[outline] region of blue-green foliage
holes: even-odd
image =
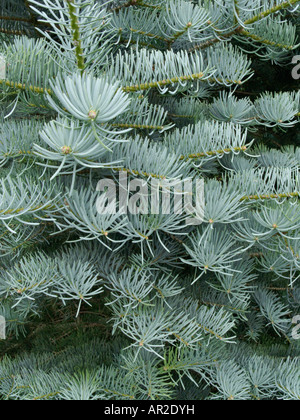
[[[300,149],[283,141],[291,130],[296,130],[300,114],[298,85],[290,73],[290,87],[264,89],[270,68],[286,68],[299,51],[299,0],[117,0],[113,1],[95,0],[1,0],[0,15],[0,315],[6,319],[6,340],[0,340],[0,399],[126,400],[167,399],[258,400],[300,400],[299,336],[300,294],[300,187],[299,183]],[[133,184],[142,179],[142,189],[152,190],[151,201],[146,193],[136,214],[123,209],[124,186],[110,203],[110,212],[98,212],[106,202],[100,194],[99,181],[121,184],[120,172]],[[177,211],[180,184],[204,180],[204,205],[191,216]],[[149,214],[155,194],[164,194],[171,202]],[[134,203],[134,189],[125,195],[125,202]],[[257,80],[257,92],[249,92],[250,81]],[[266,69],[263,75],[255,74],[262,62]]]

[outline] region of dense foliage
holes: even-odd
[[[300,399],[299,331],[300,309],[300,226],[299,181],[300,155],[298,126],[299,116],[299,0],[115,0],[1,0],[0,13],[0,332],[6,330],[6,339],[0,341],[0,399],[36,399],[221,400]],[[181,190],[185,186],[199,187],[183,213],[182,205],[193,190]],[[106,200],[110,185],[116,187],[116,200]]]

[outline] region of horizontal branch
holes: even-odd
[[[17,89],[26,91],[27,90],[35,93],[42,94],[48,93],[48,94],[52,95],[53,93],[51,89],[48,89],[40,87],[33,86],[11,81],[2,79],[0,79],[0,85],[4,85]]]
[[[187,156],[182,155],[179,160],[199,159],[200,158],[205,157],[216,156],[233,152],[245,151],[247,150],[247,146],[241,146],[243,147],[238,147],[225,149],[221,149],[216,151],[200,152],[202,153],[191,154]],[[111,168],[115,171],[123,172],[122,171],[138,176],[144,176],[148,178],[150,177],[158,179],[162,179],[165,180],[166,176],[150,173],[145,172],[141,172],[137,170],[125,168]]]
[[[171,79],[167,79],[156,82],[143,83],[130,86],[123,87],[122,90],[127,93],[132,92],[136,92],[144,90],[148,90],[154,88],[164,87],[178,83],[181,81],[182,82],[198,80],[202,80],[204,82],[208,81],[212,83],[216,83],[216,81],[223,82],[223,80],[217,78],[215,79],[211,78],[207,79],[204,79],[204,73],[199,73],[186,76],[175,77]],[[230,84],[234,84],[241,85],[242,81],[238,80],[234,80],[226,79],[225,81]]]
[[[261,13],[245,21],[242,26],[240,26],[233,30],[227,33],[222,35],[220,34],[218,38],[213,39],[201,44],[199,44],[190,49],[189,52],[193,52],[193,51],[207,48],[224,40],[225,41],[235,35],[238,35],[244,31],[246,32],[243,27],[258,22],[263,19],[269,16],[278,12],[278,11],[286,9],[299,2],[300,0],[291,0],[283,2],[279,5],[273,7],[264,12]]]
[[[160,130],[160,131],[165,129],[165,127],[163,126],[142,125],[138,124],[130,124],[114,123],[116,124],[111,124],[112,127],[119,128],[130,128],[144,130],[142,129],[149,130]],[[104,123],[103,125],[105,125]]]
[[[169,41],[169,40],[161,36],[150,33],[145,32],[141,30],[137,30],[132,28],[130,28],[130,31],[134,33],[135,33],[151,38],[162,41],[168,43]]]
[[[25,31],[17,30],[9,30],[11,29],[0,28],[0,33],[2,33],[12,35],[19,36],[26,35],[26,32]]]
[[[225,34],[221,35],[220,36],[220,37],[209,40],[200,44],[196,45],[189,49],[189,52],[193,52],[197,50],[200,50],[208,48],[222,41],[226,41],[226,39],[230,38],[234,35],[236,34],[244,28],[241,27],[239,27]]]
[[[46,206],[42,204],[43,205],[35,206],[37,207],[28,208],[28,212],[32,213],[40,210],[45,210],[54,209],[56,208],[52,205],[48,205]],[[9,215],[15,213],[17,214],[20,213],[24,212],[25,208],[19,208],[17,209],[12,209],[4,210],[0,210],[0,215]]]
[[[21,17],[7,16],[0,16],[0,20],[5,20],[19,22],[32,23],[32,19],[25,18]]]
[[[292,193],[272,194],[268,195],[268,194],[259,195],[255,195],[245,196],[240,200],[242,201],[246,201],[255,200],[253,201],[272,199],[292,198],[295,198],[300,197],[300,193],[298,192],[294,192]]]
[[[248,25],[250,25],[259,21],[267,17],[280,11],[288,8],[298,3],[299,3],[300,0],[290,0],[282,3],[267,10],[266,11],[259,14],[250,19],[249,19],[244,22],[245,26]]]
[[[296,47],[277,43],[275,41],[271,41],[258,36],[249,32],[245,30],[243,30],[239,32],[240,35],[253,39],[254,41],[259,42],[266,45],[284,49],[288,50],[292,50]]]
[[[123,87],[123,91],[128,92],[135,92],[143,90],[149,90],[147,89],[162,87],[175,84],[176,83],[187,81],[200,80],[204,77],[204,73],[202,72],[200,73],[199,73],[188,76],[175,77],[171,79],[168,79],[156,82],[152,82]]]
[[[187,156],[181,156],[180,160],[189,159],[195,159],[208,156],[215,156],[224,154],[236,151],[236,152],[241,151],[245,151],[247,150],[247,146],[241,146],[243,147],[239,147],[222,149],[216,151],[200,152],[202,153],[191,154]]]
[[[150,173],[144,172],[140,172],[137,170],[125,168],[120,168],[114,167],[116,168],[112,168],[112,170],[120,172],[126,172],[126,173],[138,176],[143,176],[147,178],[151,177],[157,179],[161,179],[165,180],[166,178],[166,177],[161,175]]]

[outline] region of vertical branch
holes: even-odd
[[[77,60],[77,65],[79,70],[83,72],[85,68],[84,55],[83,56],[82,42],[80,36],[80,29],[78,19],[76,13],[76,7],[72,2],[72,0],[67,0],[68,2],[69,11],[71,22],[71,26],[73,33],[73,41],[75,48],[75,52]]]

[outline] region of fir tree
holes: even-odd
[[[1,172],[0,213],[0,340],[0,398],[9,400],[48,399],[87,400],[188,400],[215,399],[224,400],[300,400],[299,334],[300,296],[300,231],[299,176],[300,154],[296,139],[300,100],[297,67],[300,0],[61,0],[2,0],[0,8],[0,96],[1,100],[0,151]],[[107,195],[116,188],[115,198]],[[198,195],[191,193],[198,184]]]

